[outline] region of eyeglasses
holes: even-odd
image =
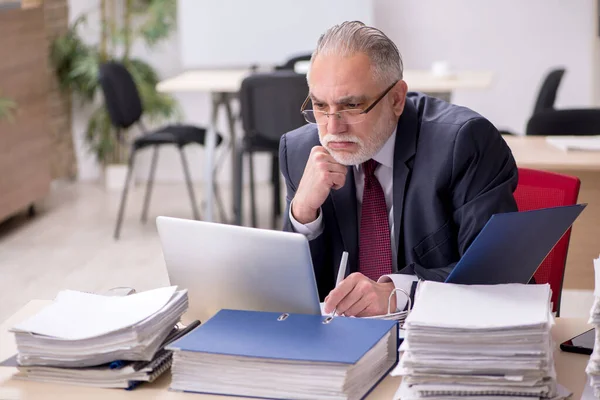
[[[343,124],[356,124],[362,122],[366,119],[366,114],[374,108],[389,92],[396,84],[399,81],[396,81],[386,89],[370,106],[365,109],[349,109],[330,113],[323,111],[310,109],[306,110],[304,109],[307,105],[310,99],[309,95],[301,106],[301,112],[308,123],[320,125],[327,125],[330,116],[335,116],[338,121]]]

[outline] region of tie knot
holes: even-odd
[[[379,164],[378,162],[373,159],[370,159],[363,163],[363,168],[365,173],[365,177],[369,177],[370,178],[374,177],[375,170]]]

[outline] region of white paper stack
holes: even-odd
[[[30,318],[14,327],[11,331],[15,333],[19,365],[47,365],[69,367],[95,366],[116,360],[141,360],[150,361],[163,341],[187,309],[187,290],[177,291],[174,286],[157,289],[122,297],[112,297],[68,290],[60,292],[53,303]]]
[[[587,366],[586,371],[589,377],[589,382],[592,386],[595,397],[600,399],[600,257],[594,260],[595,280],[594,302],[590,312],[590,318],[588,322],[594,326],[595,330],[595,338],[594,349]]]
[[[172,351],[160,350],[151,361],[115,362],[93,367],[71,368],[44,366],[17,366],[19,372],[13,377],[17,379],[31,381],[74,385],[91,387],[132,389],[143,382],[151,382],[171,367],[172,363]]]
[[[68,290],[60,292],[53,303],[35,315],[11,329],[15,336],[18,351],[17,358],[20,379],[63,382],[105,387],[123,387],[124,382],[150,380],[170,366],[171,355],[161,355],[160,351],[188,306],[187,290],[177,291],[177,287],[172,286],[121,297],[111,297]]]
[[[549,285],[526,285],[516,284],[494,285],[458,285],[425,281],[420,283],[413,308],[405,323],[405,339],[400,348],[404,353],[398,366],[392,375],[403,375],[403,381],[395,397],[404,400],[418,399],[441,400],[462,398],[475,399],[558,398],[553,359],[553,344],[550,332],[553,321],[550,305],[551,291]]]

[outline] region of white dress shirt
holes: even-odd
[[[404,267],[403,265],[398,268],[397,251],[395,244],[394,224],[393,213],[393,170],[396,130],[391,135],[380,151],[372,158],[380,164],[376,170],[375,175],[383,189],[387,208],[391,242],[392,260],[395,271]],[[321,210],[320,209],[316,220],[307,224],[302,224],[296,220],[292,214],[292,207],[290,207],[289,216],[294,230],[299,233],[304,234],[310,241],[321,235],[324,229]],[[378,282],[393,282],[396,288],[403,289],[406,293],[410,294],[412,283],[417,280],[417,276],[402,274],[392,274],[382,276]],[[360,224],[363,192],[364,190],[364,173],[362,165],[356,165],[351,168],[353,168],[356,191],[357,209],[359,226]],[[397,294],[397,309],[402,310],[406,306],[407,300],[402,294]]]

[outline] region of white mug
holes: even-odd
[[[433,62],[431,67],[431,71],[434,76],[443,77],[445,77],[451,75],[451,69],[450,64],[446,61],[436,61],[434,62]]]

